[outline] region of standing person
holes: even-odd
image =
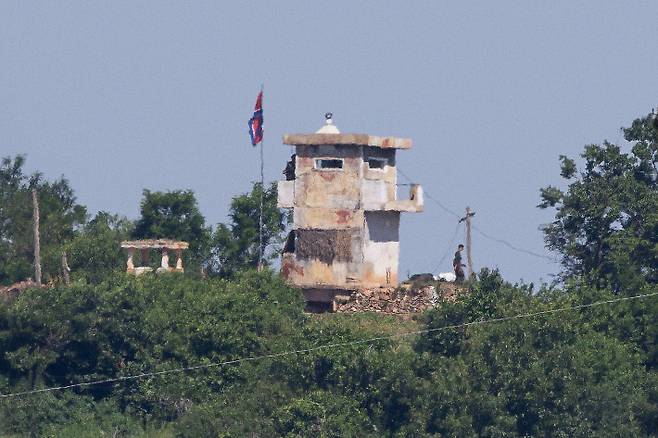
[[[291,160],[287,162],[286,167],[283,172],[285,176],[287,181],[290,181],[295,180],[296,157],[296,154],[292,154],[290,159]]]
[[[462,252],[464,248],[464,244],[459,244],[453,260],[453,267],[456,277],[456,283],[462,283],[465,278],[463,267],[467,266],[462,263],[461,251]]]

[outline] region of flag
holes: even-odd
[[[264,92],[260,91],[257,98],[252,118],[248,122],[250,136],[252,145],[255,146],[263,140],[263,116],[262,101],[263,93]]]

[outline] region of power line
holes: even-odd
[[[443,263],[451,251],[453,247],[455,240],[457,236],[462,223],[458,221],[457,226],[456,226],[452,237],[446,248],[445,252],[438,263],[437,270],[438,273]]]
[[[658,292],[644,294],[627,297],[622,297],[586,304],[564,307],[485,320],[476,320],[470,322],[396,334],[340,343],[327,344],[309,348],[256,356],[245,357],[227,361],[146,373],[120,377],[39,389],[14,393],[0,394],[0,399],[4,399],[40,393],[50,392],[74,388],[86,387],[108,383],[114,383],[148,377],[219,367],[234,364],[301,354],[326,349],[339,348],[354,345],[372,343],[378,341],[443,331],[453,329],[496,323],[525,318],[593,307],[637,299],[641,299],[656,296]]]
[[[527,254],[536,257],[548,260],[554,263],[559,263],[559,260],[549,256],[537,253],[533,251],[521,248],[510,243],[503,239],[497,238],[489,235],[474,225],[472,225],[472,228],[479,232],[484,237],[488,239],[502,244],[515,251]],[[461,221],[462,217],[454,211],[443,204],[435,198],[424,188],[423,192],[425,196],[436,204],[442,209]],[[412,184],[412,180],[403,172],[398,167],[398,172],[407,180]]]
[[[488,239],[502,244],[513,250],[520,252],[540,258],[548,260],[555,263],[559,263],[559,260],[556,259],[549,256],[540,254],[529,250],[517,247],[506,241],[507,240],[497,238],[487,234],[480,229],[476,226],[472,225],[473,229],[475,229],[479,234]]]

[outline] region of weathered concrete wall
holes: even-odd
[[[280,208],[294,208],[295,181],[277,181],[277,206]]]
[[[359,190],[359,183],[361,176],[361,168],[362,160],[360,147],[338,147],[334,145],[323,145],[319,146],[308,146],[298,147],[296,163],[295,198],[295,207],[344,209],[355,210],[359,208],[360,195]],[[315,159],[331,159],[334,158],[343,160],[343,169],[317,169],[315,165]],[[295,223],[295,227],[311,227],[313,224]]]
[[[424,199],[422,187],[419,185],[415,184],[410,186],[409,193],[409,198],[405,200],[397,199],[386,203],[384,210],[404,212],[422,212],[424,209]]]
[[[334,286],[348,289],[359,283],[362,276],[363,244],[363,228],[358,228],[333,230],[303,229],[296,229],[295,253],[284,254],[282,264],[282,276],[298,286]]]
[[[293,220],[296,228],[338,229],[357,228],[363,227],[364,215],[364,210],[322,208],[318,208],[296,207],[293,213]]]
[[[399,261],[399,225],[400,213],[395,211],[373,211],[365,213],[365,224],[366,222],[363,256],[364,265],[362,283],[366,287],[370,287],[383,285],[390,286],[395,286],[398,282],[397,274]]]
[[[339,290],[366,287],[390,287],[398,284],[399,230],[399,211],[418,211],[422,206],[422,192],[412,187],[410,200],[398,200],[395,148],[408,148],[412,144],[408,140],[348,134],[313,134],[287,136],[283,142],[296,145],[295,181],[279,182],[279,207],[293,208],[293,228],[295,232],[294,253],[288,252],[283,255],[281,273],[288,281],[308,292],[306,300],[317,301],[330,300]],[[318,166],[317,159],[340,160],[331,164],[333,168]]]
[[[364,210],[383,210],[385,207],[387,202],[392,199],[389,186],[385,181],[379,180],[368,180],[364,179],[361,183],[361,205]]]

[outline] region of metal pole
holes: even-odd
[[[471,218],[473,215],[471,212],[470,207],[466,207],[466,240],[467,256],[468,272],[469,270],[468,278],[471,278],[474,274],[473,270],[472,253],[471,224]]]
[[[260,196],[259,223],[259,250],[258,271],[262,271],[263,259],[263,205],[264,183],[264,155],[263,150],[264,134],[260,144],[260,181],[261,185]],[[264,87],[265,86],[261,85],[261,94],[263,91]],[[263,106],[261,100],[261,111],[263,111]]]
[[[259,255],[258,268],[259,272],[262,268],[263,254],[263,205],[264,183],[264,171],[263,148],[263,143],[261,140],[260,149],[260,156],[261,166],[260,170],[261,180],[260,201],[259,224]]]

